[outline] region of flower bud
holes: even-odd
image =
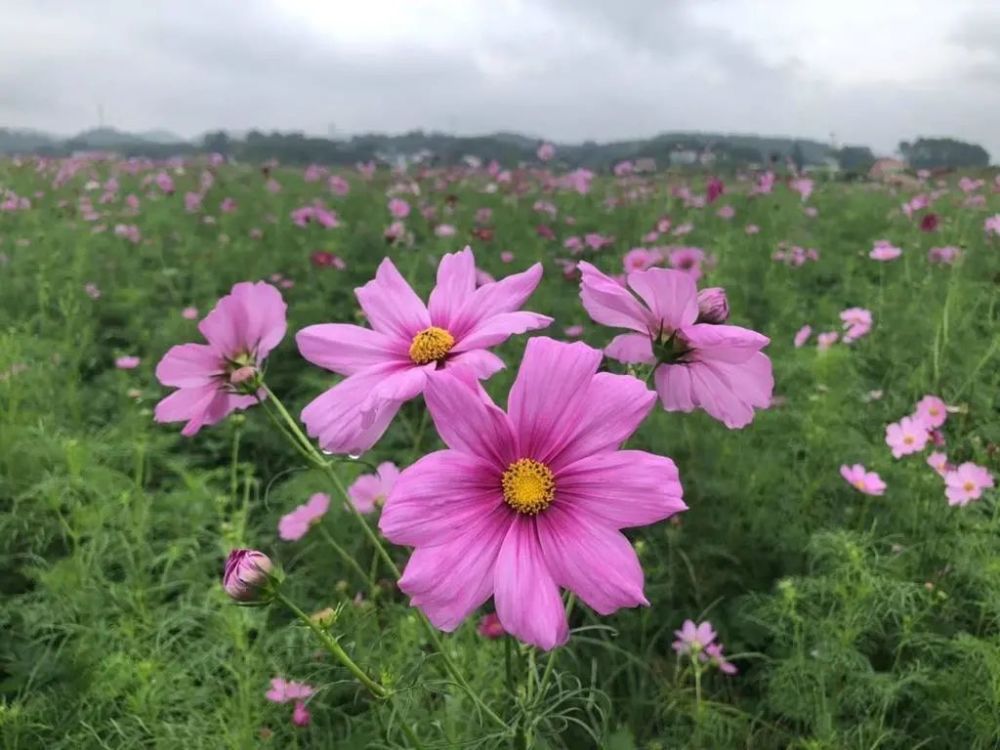
[[[260,551],[245,549],[235,549],[230,554],[226,562],[222,582],[226,594],[236,601],[245,603],[268,600],[268,591],[273,565],[269,557]]]
[[[498,639],[504,636],[506,632],[501,623],[498,616],[494,613],[490,613],[483,616],[478,624],[477,631],[482,637],[492,640]]]
[[[727,322],[729,314],[728,300],[724,289],[717,287],[704,289],[698,292],[697,299],[699,311],[697,321],[698,323],[721,324]]]

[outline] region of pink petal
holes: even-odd
[[[585,603],[600,614],[608,615],[620,608],[649,604],[643,593],[643,573],[636,554],[626,538],[617,530],[605,527],[558,505],[554,505],[537,518],[537,533],[545,562],[556,584],[573,592]]]
[[[222,394],[213,383],[205,386],[189,388],[181,388],[163,399],[156,405],[154,415],[155,421],[162,423],[182,421],[188,422],[183,432],[187,437],[197,433],[201,426],[208,424],[210,406],[215,398]]]
[[[489,598],[494,588],[495,564],[510,523],[511,514],[507,508],[498,509],[492,513],[480,514],[459,534],[440,544],[419,548],[414,551],[399,582],[400,589],[411,597],[411,604],[420,608],[437,628],[448,631],[456,629],[466,617]]]
[[[446,367],[465,367],[472,371],[477,379],[485,380],[506,367],[505,363],[496,355],[484,349],[477,349],[449,356],[446,362]]]
[[[354,506],[362,513],[369,513],[373,511],[375,506],[375,501],[382,493],[382,484],[375,475],[366,474],[358,477],[348,488],[348,494]]]
[[[219,355],[231,356],[243,350],[254,351],[261,360],[282,340],[286,331],[286,306],[279,291],[269,284],[262,282],[255,283],[245,282],[234,285],[229,295],[224,296],[199,325],[199,329]]]
[[[452,351],[458,353],[495,346],[503,342],[512,335],[523,333],[527,331],[546,327],[551,324],[552,318],[536,313],[524,311],[497,314],[484,319],[457,341]]]
[[[698,314],[696,283],[690,274],[672,269],[651,268],[644,271],[631,272],[628,276],[628,284],[650,308],[657,320],[668,330],[676,330],[693,324]]]
[[[446,254],[442,257],[437,270],[437,282],[429,297],[428,310],[434,325],[441,327],[456,335],[457,313],[474,293],[476,289],[475,259],[471,250],[468,246],[458,253]]]
[[[677,365],[661,364],[656,369],[654,376],[654,383],[663,408],[668,411],[692,412],[696,407],[694,392],[690,370],[687,365]]]
[[[508,276],[498,281],[485,284],[477,289],[473,295],[467,298],[452,320],[452,328],[447,329],[457,338],[462,338],[471,330],[493,316],[516,311],[524,304],[540,282],[543,270],[541,263],[536,263],[526,271]]]
[[[398,271],[390,259],[385,258],[378,268],[374,279],[354,291],[373,329],[377,331],[410,341],[416,333],[431,326],[431,318],[423,303]]]
[[[580,513],[616,529],[648,525],[663,520],[688,508],[682,500],[683,491],[676,466],[670,458],[634,450],[622,450],[601,453],[585,457],[561,469],[557,478],[557,504],[569,512]]]
[[[620,362],[627,364],[653,364],[655,360],[651,340],[648,334],[636,334],[622,334],[615,337],[604,350],[605,355]]]
[[[165,354],[156,367],[156,376],[162,385],[183,388],[194,388],[211,384],[224,370],[224,363],[216,352],[208,345],[189,343],[174,346]]]
[[[496,560],[494,576],[494,595],[497,614],[505,630],[521,640],[545,650],[564,644],[568,639],[568,625],[558,588],[544,560],[533,517],[518,515],[510,526]]]
[[[626,328],[645,334],[650,332],[657,326],[654,318],[625,287],[601,272],[596,267],[584,261],[579,261],[578,266],[582,273],[580,294],[583,305],[594,321],[611,327]]]
[[[296,343],[302,357],[313,364],[342,375],[351,375],[369,367],[394,362],[403,365],[411,364],[408,353],[410,341],[397,338],[363,327],[349,324],[320,324],[306,327],[296,334]]]
[[[694,324],[683,329],[683,337],[696,351],[695,357],[700,360],[710,359],[733,363],[741,363],[746,361],[770,342],[768,338],[752,330],[732,325]]]
[[[441,544],[466,533],[467,528],[500,508],[512,513],[504,503],[500,487],[500,469],[479,457],[453,450],[444,450],[428,454],[401,473],[388,497],[379,522],[380,531],[394,544],[416,546]]]
[[[443,369],[429,378],[425,394],[425,400],[440,437],[448,447],[489,461],[495,466],[505,469],[515,458],[515,439],[511,424],[506,414],[492,403],[485,394],[472,387],[455,374]]]

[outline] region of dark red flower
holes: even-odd
[[[920,230],[927,232],[931,232],[936,230],[939,224],[939,218],[937,214],[933,213],[927,213],[922,218],[920,224]]]

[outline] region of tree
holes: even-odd
[[[899,152],[912,168],[918,169],[987,167],[990,160],[989,153],[981,146],[949,138],[921,138],[912,143],[904,141],[899,144]]]
[[[875,157],[870,148],[863,146],[844,146],[833,153],[834,158],[836,159],[840,168],[846,172],[865,172],[875,163]]]

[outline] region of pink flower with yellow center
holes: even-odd
[[[383,260],[374,279],[354,292],[372,328],[337,323],[308,326],[295,336],[301,356],[314,364],[347,377],[307,405],[300,415],[311,437],[318,438],[321,448],[333,453],[361,454],[377,442],[403,403],[421,394],[435,372],[456,367],[467,369],[477,379],[487,379],[505,366],[503,361],[487,350],[514,335],[550,325],[552,318],[519,309],[538,285],[543,270],[539,263],[525,271],[477,287],[477,274],[473,252],[467,247],[461,252],[445,255],[439,265],[436,284],[426,307],[389,259]]]
[[[686,509],[676,467],[671,459],[637,450],[618,450],[652,409],[656,396],[634,377],[600,372],[601,352],[581,343],[561,343],[548,338],[530,339],[509,396],[507,413],[497,407],[474,381],[445,373],[429,380],[425,396],[433,421],[447,449],[429,454],[402,472],[384,507],[379,527],[390,541],[415,548],[398,585],[438,628],[451,631],[492,596],[503,629],[526,642],[548,650],[568,640],[568,625],[559,589],[567,588],[598,613],[608,615],[622,607],[646,606],[641,565],[622,529],[655,523]]]

